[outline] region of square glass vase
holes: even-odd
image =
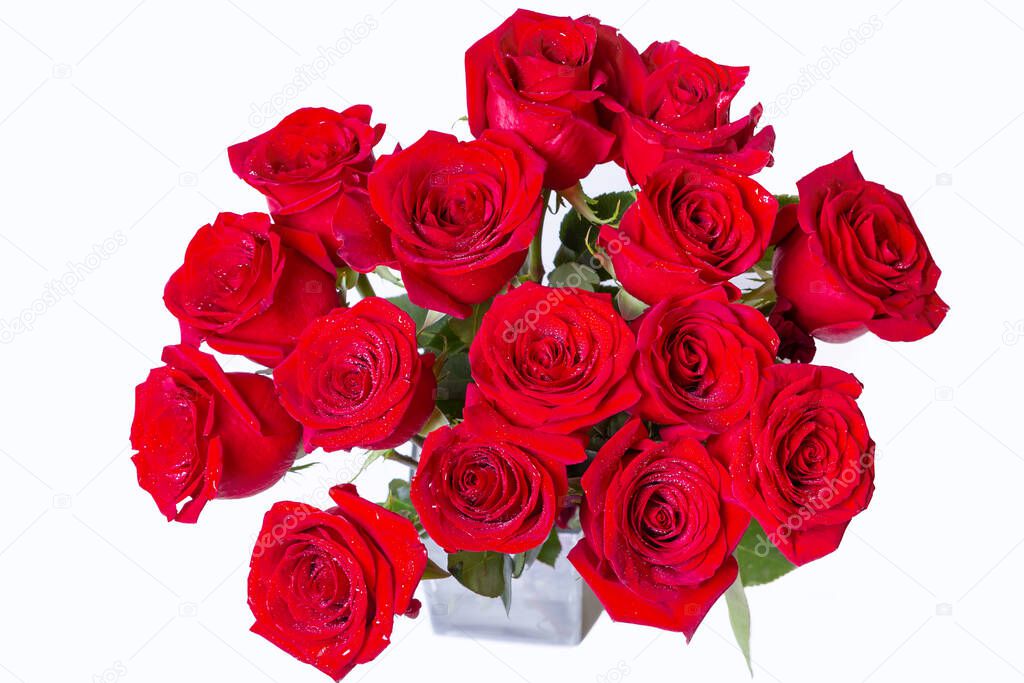
[[[566,558],[566,554],[581,537],[580,532],[558,532],[563,550],[558,556],[554,568],[536,561],[518,578],[511,580],[511,606],[507,615],[502,599],[485,597],[474,593],[451,578],[423,582],[427,607],[433,631],[439,635],[569,646],[579,645],[601,612],[600,605],[589,588]],[[446,566],[446,555],[433,541],[427,541],[430,558],[442,567]]]

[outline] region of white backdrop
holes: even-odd
[[[246,563],[263,511],[276,499],[325,502],[325,488],[352,470],[341,454],[251,500],[210,504],[198,526],[168,525],[136,483],[127,440],[134,390],[178,328],[161,303],[162,288],[194,230],[221,210],[261,210],[263,199],[231,174],[224,149],[271,126],[294,107],[369,102],[388,129],[381,151],[416,140],[427,127],[446,130],[465,112],[462,52],[516,7],[498,0],[334,2],[116,0],[109,2],[8,2],[0,4],[0,196],[4,210],[0,231],[0,620],[0,682],[240,680],[323,681],[323,676],[250,633],[245,594]],[[682,2],[678,0],[543,2],[544,11],[597,17],[621,29],[641,49],[654,39],[674,39],[720,62],[753,66],[736,111],[763,100],[778,134],[775,165],[758,179],[775,192],[789,192],[802,174],[854,148],[864,174],[906,195],[944,273],[939,290],[952,312],[934,337],[909,346],[865,338],[841,347],[823,345],[817,360],[854,372],[867,386],[861,403],[879,447],[876,496],[837,552],[770,585],[750,589],[756,679],[786,681],[1016,680],[1024,676],[1022,504],[1024,313],[1019,274],[1024,248],[1021,203],[1024,100],[1018,70],[1024,59],[1024,8],[1010,0],[955,3],[902,0],[829,3]],[[688,647],[680,636],[602,620],[579,648],[537,647],[434,637],[425,617],[399,621],[392,647],[374,663],[354,671],[351,681],[427,680],[552,681],[744,680],[748,677],[719,604]],[[362,476],[359,488],[374,499],[400,467],[384,462]],[[584,184],[591,194],[622,186],[621,171],[602,167]]]

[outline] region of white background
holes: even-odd
[[[247,630],[246,563],[263,511],[278,498],[325,503],[325,487],[351,474],[354,462],[341,454],[251,500],[211,503],[197,526],[168,525],[136,484],[127,441],[134,389],[178,330],[161,303],[162,288],[194,230],[222,210],[262,210],[262,198],[231,174],[223,149],[264,130],[293,108],[370,103],[389,129],[380,151],[415,141],[426,128],[446,130],[465,112],[462,52],[515,8],[497,0],[450,3],[386,0],[381,3],[127,0],[107,2],[4,2],[0,7],[0,279],[0,321],[30,320],[30,330],[2,333],[0,408],[0,683],[49,681],[326,680]],[[952,3],[915,0],[845,3],[680,2],[676,0],[543,3],[549,13],[592,14],[621,29],[641,49],[654,39],[674,39],[722,63],[753,66],[736,111],[763,100],[778,134],[776,165],[758,178],[774,192],[789,192],[802,174],[853,149],[865,174],[906,195],[943,271],[939,290],[952,309],[937,335],[911,346],[870,339],[820,349],[818,360],[854,372],[867,386],[861,403],[879,447],[877,494],[837,552],[768,586],[750,589],[756,680],[800,681],[1015,680],[1024,677],[1021,495],[1024,350],[1022,187],[1024,8],[1010,0]],[[427,680],[552,681],[746,680],[747,675],[719,604],[688,647],[680,636],[602,620],[579,648],[534,647],[434,637],[426,619],[400,620],[391,649],[350,676],[353,681]],[[399,466],[382,463],[359,479],[362,492],[378,500]],[[591,194],[622,186],[621,171],[607,167],[585,182]],[[320,74],[301,93],[288,89],[299,69]],[[340,43],[342,51],[326,66],[320,52]],[[871,37],[851,42],[849,34],[867,23]],[[799,78],[814,63],[831,74]],[[64,279],[70,288],[52,297],[52,281]]]

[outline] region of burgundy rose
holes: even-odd
[[[838,547],[851,518],[866,508],[874,490],[874,445],[856,400],[863,388],[854,376],[834,368],[801,364],[778,364],[765,370],[749,417],[710,443],[711,452],[729,465],[734,495],[758,521],[772,543],[797,566],[827,555]]]
[[[664,443],[650,440],[641,421],[634,417],[606,443],[581,479],[584,492],[581,521],[585,536],[567,556],[613,619],[684,633],[689,641],[711,606],[737,578],[738,566],[732,554],[749,524],[749,514],[729,500],[729,477],[724,467],[709,456],[698,440],[686,438]]]
[[[772,164],[772,151],[775,135],[771,126],[754,133],[762,112],[762,105],[755,106],[747,116],[732,121],[730,110],[732,101],[744,83],[749,68],[722,66],[691,52],[674,41],[653,43],[642,53],[642,74],[621,79],[608,102],[618,102],[619,106],[612,105],[612,125],[621,145],[620,162],[634,180],[640,183],[665,159],[683,157],[726,168],[743,175],[751,175]]]
[[[617,230],[611,226],[602,227],[600,240],[612,260],[616,276],[629,293],[651,305],[669,296],[688,295],[727,281],[747,271],[764,253],[769,243],[777,208],[777,200],[755,181],[732,173],[679,160],[664,163],[651,173],[632,205],[627,209]]]
[[[162,358],[166,365],[152,370],[146,380],[136,387],[136,408],[130,436],[140,486],[149,493],[168,520],[194,524],[207,502],[214,498],[241,498],[263,491],[279,480],[293,463],[299,443],[300,427],[277,402],[273,382],[267,377],[249,373],[224,373],[214,358],[188,345],[166,346]]]
[[[430,131],[410,147],[382,158],[369,179],[369,188],[373,207],[391,230],[390,239],[393,255],[380,255],[382,261],[397,259],[411,301],[423,307],[461,317],[469,316],[473,305],[493,297],[517,273],[544,215],[541,196],[544,162],[517,135],[503,131],[486,131],[478,141],[460,142],[452,135]]]
[[[529,282],[498,297],[485,315],[471,346],[469,356],[474,384],[469,387],[467,401],[485,400],[513,424],[559,434],[577,433],[633,406],[641,396],[630,371],[635,348],[634,334],[612,306],[610,295],[594,293],[572,288],[549,288]]]
[[[586,456],[579,442],[569,437],[540,433],[530,429],[512,426],[485,404],[466,407],[464,421],[453,428],[443,427],[428,434],[412,483],[410,495],[425,530],[446,551],[492,551],[513,554],[536,548],[547,539],[568,490],[566,465],[584,461]]]
[[[824,341],[844,342],[869,331],[888,341],[913,341],[933,333],[944,318],[949,307],[935,292],[940,273],[904,198],[881,185],[864,179],[851,154],[812,172],[797,183],[800,200],[797,208],[779,218],[795,215],[797,222],[780,225],[776,232],[783,239],[775,254],[776,287],[780,300],[786,299],[793,308],[793,318],[803,330]]]
[[[244,214],[220,213],[214,223],[199,229],[186,249],[183,265],[172,275],[165,288],[164,299],[167,308],[180,322],[183,342],[197,346],[204,340],[213,348],[223,353],[244,355],[258,363],[273,367],[290,351],[302,330],[310,320],[334,308],[338,301],[334,279],[296,250],[286,245],[267,215],[259,213]]]
[[[248,581],[248,603],[256,620],[251,630],[306,664],[310,664],[337,681],[358,665],[371,661],[389,646],[395,615],[417,616],[420,604],[412,597],[427,565],[427,554],[411,521],[361,498],[352,484],[332,487],[330,494],[337,506],[325,511],[298,502],[278,502],[267,512],[251,560]]]
[[[661,434],[684,433],[702,438],[711,433],[718,433],[746,417],[757,390],[758,379],[763,369],[774,363],[779,340],[763,315],[751,306],[730,303],[722,290],[716,289],[688,299],[673,298],[664,300],[645,312],[638,322],[635,374],[643,396],[632,412],[652,422],[670,427]]]
[[[612,28],[591,17],[576,18],[550,16],[520,8],[496,29],[473,45],[465,54],[469,127],[478,138],[487,128],[518,132],[548,163],[544,186],[554,189],[563,189],[571,186],[590,173],[594,166],[608,160],[615,141],[614,135],[599,124],[596,103],[603,98],[610,83],[617,82],[616,64],[626,54],[636,55],[636,51]]]
[[[343,234],[350,221],[360,225],[374,221],[366,193],[366,176],[374,164],[373,148],[384,134],[384,124],[370,125],[371,107],[357,104],[340,113],[326,108],[302,108],[288,115],[274,128],[250,140],[231,146],[228,150],[230,165],[236,175],[266,196],[271,213],[277,222],[319,236],[331,261],[318,263],[333,272],[333,265],[345,265],[337,253],[342,244],[335,232]],[[344,211],[337,216],[341,197],[345,198]]]
[[[420,429],[433,410],[436,382],[433,372],[434,354],[419,354],[415,324],[408,314],[384,299],[371,297],[361,300],[350,308],[339,308],[309,324],[301,336],[293,352],[275,369],[274,377],[283,405],[303,426],[303,438],[307,452],[319,447],[332,451],[356,448],[377,449],[389,448],[403,444]]]

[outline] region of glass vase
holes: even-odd
[[[580,532],[560,532],[559,537],[563,549],[553,568],[540,562],[535,562],[518,578],[511,580],[511,606],[507,615],[502,599],[484,597],[471,592],[452,578],[423,582],[427,609],[434,632],[442,635],[559,645],[578,645],[600,615],[601,608],[595,597],[565,556],[580,538]],[[435,543],[427,541],[430,557],[441,567],[446,566],[446,555]]]

